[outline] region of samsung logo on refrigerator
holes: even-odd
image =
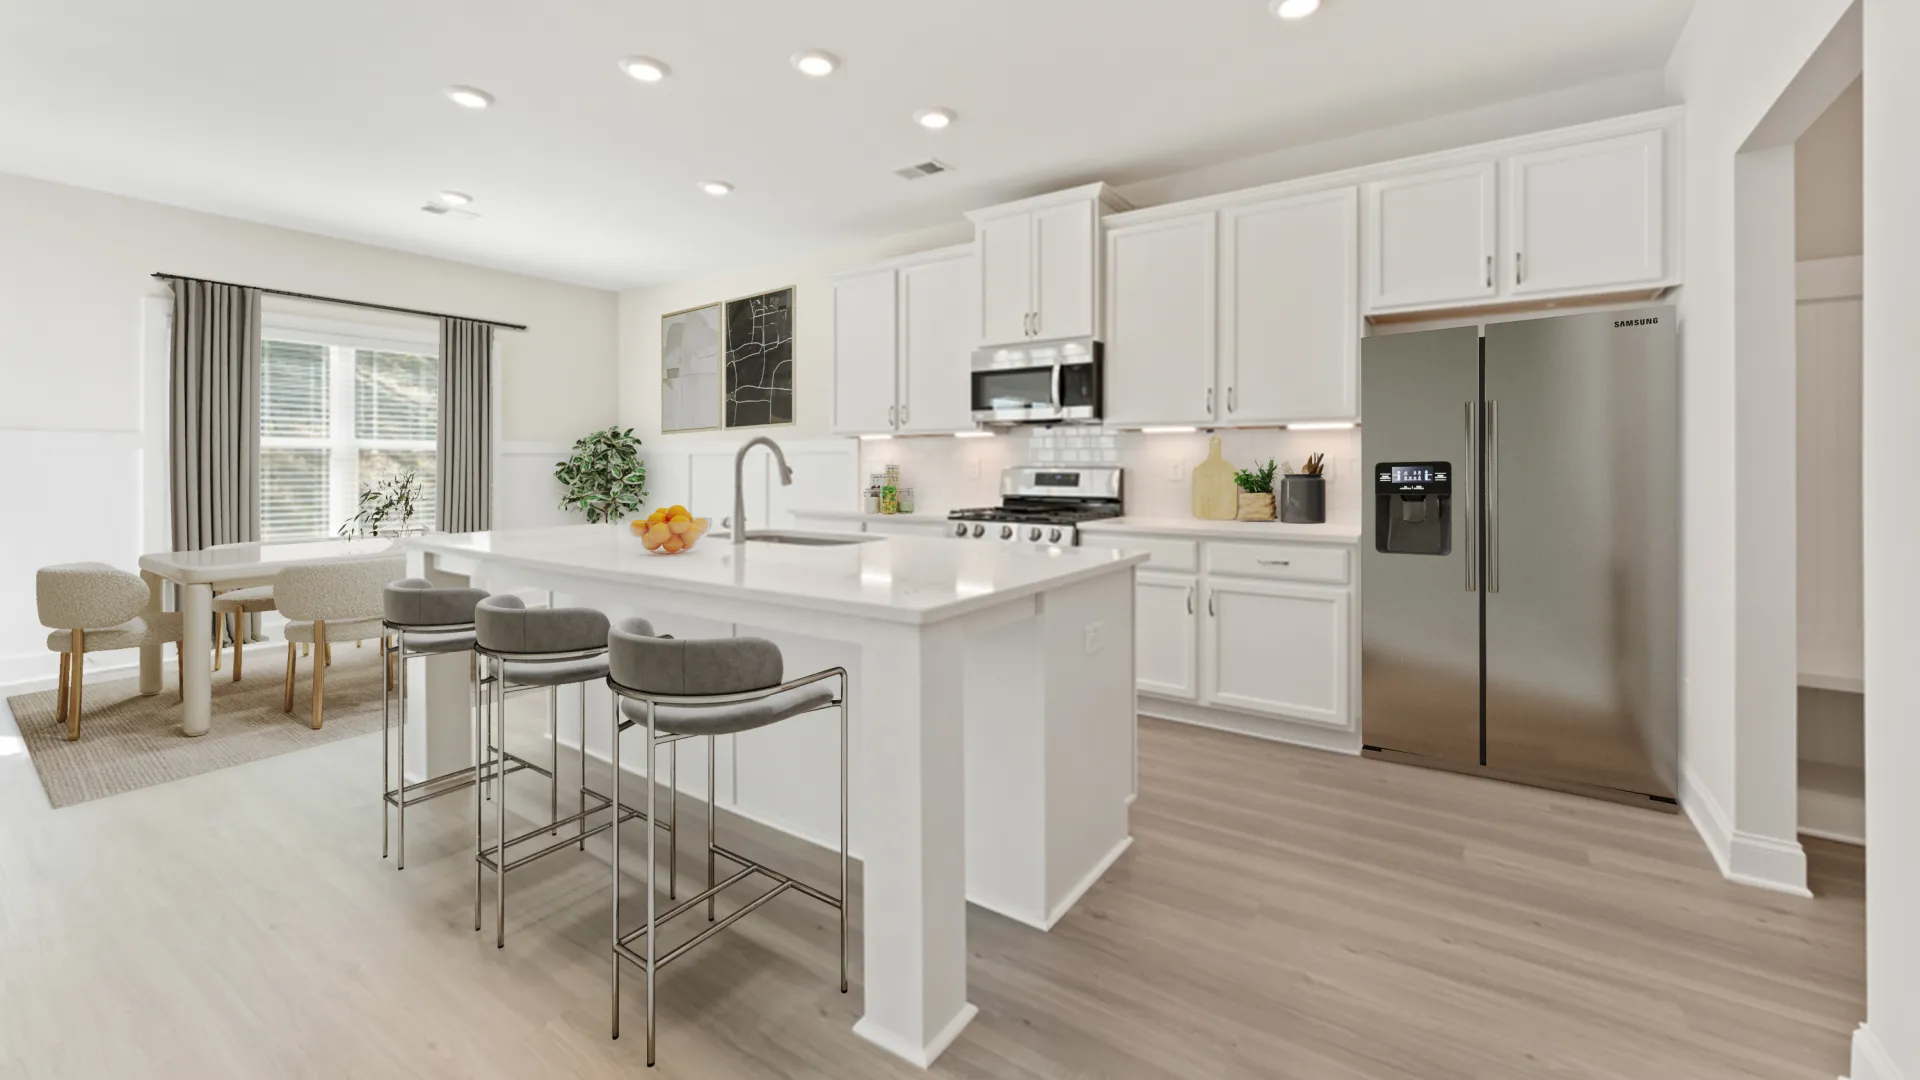
[[[1660,319],[1656,317],[1624,320],[1618,320],[1613,323],[1614,328],[1624,328],[1659,324]]]

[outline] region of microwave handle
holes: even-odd
[[[1063,389],[1064,371],[1063,366],[1056,364],[1053,369],[1051,389],[1052,393],[1052,405],[1056,415],[1063,407]]]

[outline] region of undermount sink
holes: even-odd
[[[881,538],[876,536],[854,535],[833,535],[772,531],[748,532],[745,538],[748,543],[771,543],[801,546],[844,546],[872,542]]]

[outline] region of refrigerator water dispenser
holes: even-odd
[[[1452,523],[1452,467],[1450,462],[1389,462],[1376,465],[1375,549],[1381,553],[1441,556],[1451,555]]]

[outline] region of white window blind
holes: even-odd
[[[260,497],[262,539],[280,540],[333,534],[355,514],[359,492],[403,472],[414,472],[421,486],[410,527],[433,529],[437,482],[438,362],[432,352],[369,348],[349,333],[330,343],[325,333],[304,329],[290,336],[275,336],[271,327],[262,344]]]

